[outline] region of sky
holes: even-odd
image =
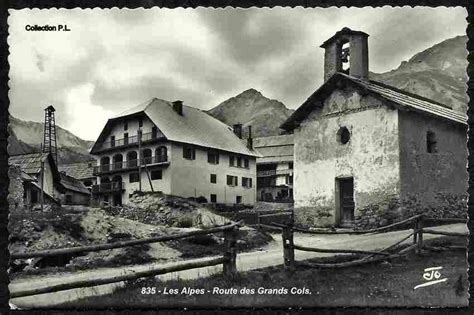
[[[372,72],[384,72],[394,69],[417,53],[446,39],[465,34],[467,14],[465,8],[415,8],[386,8],[341,8],[205,9],[93,9],[9,10],[10,114],[23,120],[42,121],[44,108],[51,104],[56,108],[56,124],[87,140],[95,140],[109,117],[154,97],[171,101],[182,100],[184,104],[206,110],[250,88],[260,91],[264,96],[281,101],[289,108],[297,108],[323,81],[323,49],[318,46],[344,27],[369,33],[369,67]],[[70,32],[41,32],[25,31],[25,25],[66,24]]]

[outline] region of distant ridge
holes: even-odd
[[[24,121],[10,115],[8,146],[8,151],[9,155],[15,155],[36,152],[40,151],[43,138],[44,123]],[[57,126],[58,156],[58,164],[66,164],[85,161],[94,160],[94,159],[89,153],[89,148],[92,146],[93,142],[84,140],[76,136],[67,130]]]
[[[279,127],[294,111],[287,108],[284,104],[279,101],[270,99],[264,96],[257,90],[251,88],[225,101],[208,111],[207,113],[227,124],[231,126],[237,123],[242,123],[244,128],[244,136],[247,136],[247,126],[252,125],[252,135],[255,137],[267,136],[280,134],[282,131]]]

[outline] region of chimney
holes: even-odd
[[[253,150],[253,142],[251,130],[251,126],[248,126],[248,130],[247,147],[251,150]]]
[[[180,115],[181,116],[183,116],[183,102],[181,100],[177,100],[173,102],[172,103],[174,111]]]
[[[368,66],[368,34],[360,31],[354,31],[346,27],[345,27],[323,43],[320,47],[325,49],[324,72],[324,81],[326,81],[336,73],[339,72],[343,72],[351,76],[366,80],[368,80],[369,69]]]
[[[239,124],[234,124],[233,127],[233,131],[236,136],[241,139],[242,139],[242,124],[238,123]]]

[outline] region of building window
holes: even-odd
[[[292,185],[293,183],[293,176],[291,175],[286,175],[285,180],[286,184],[288,185]]]
[[[162,170],[152,170],[150,175],[152,180],[161,180],[162,178]]]
[[[217,201],[217,196],[216,194],[212,194],[211,193],[210,198],[211,203],[216,203]]]
[[[341,127],[338,131],[337,134],[337,138],[339,143],[343,144],[347,144],[349,142],[350,138],[350,134],[349,130],[345,127]]]
[[[237,167],[242,167],[242,158],[241,157],[237,157]]]
[[[241,204],[242,202],[242,196],[236,196],[236,204]]]
[[[238,177],[236,176],[227,175],[227,185],[230,186],[238,186]]]
[[[128,130],[128,121],[124,121],[124,130]]]
[[[111,147],[115,147],[115,136],[111,136],[110,139],[110,145]]]
[[[428,131],[426,135],[427,152],[430,153],[437,153],[437,143],[436,136],[434,132]]]
[[[294,162],[290,162],[288,166],[289,166],[289,169],[293,169],[294,166],[293,163]]]
[[[208,163],[213,164],[219,164],[219,154],[214,152],[208,152]]]
[[[249,162],[248,158],[244,158],[240,156],[229,156],[229,166],[237,167],[242,168],[249,168]]]
[[[131,183],[140,181],[139,180],[139,173],[137,172],[133,173],[130,173],[129,176],[129,182]]]
[[[252,178],[242,177],[242,187],[249,188],[253,187],[252,186]]]
[[[191,160],[195,160],[195,149],[191,147],[183,147],[183,158]]]
[[[129,142],[129,134],[128,133],[124,133],[124,145],[127,145]]]
[[[217,183],[217,178],[216,174],[210,174],[210,182],[213,183]]]
[[[140,117],[139,120],[139,127],[143,127],[143,118]]]

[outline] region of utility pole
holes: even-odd
[[[139,189],[140,193],[142,191],[141,176],[141,164],[142,160],[141,143],[142,131],[140,127],[139,126],[138,133],[138,155],[139,177]]]
[[[40,184],[41,188],[40,200],[41,204],[41,212],[43,212],[44,208],[44,165],[43,154],[41,154],[41,170],[40,174],[41,178]],[[41,149],[43,149],[43,144],[41,144]]]

